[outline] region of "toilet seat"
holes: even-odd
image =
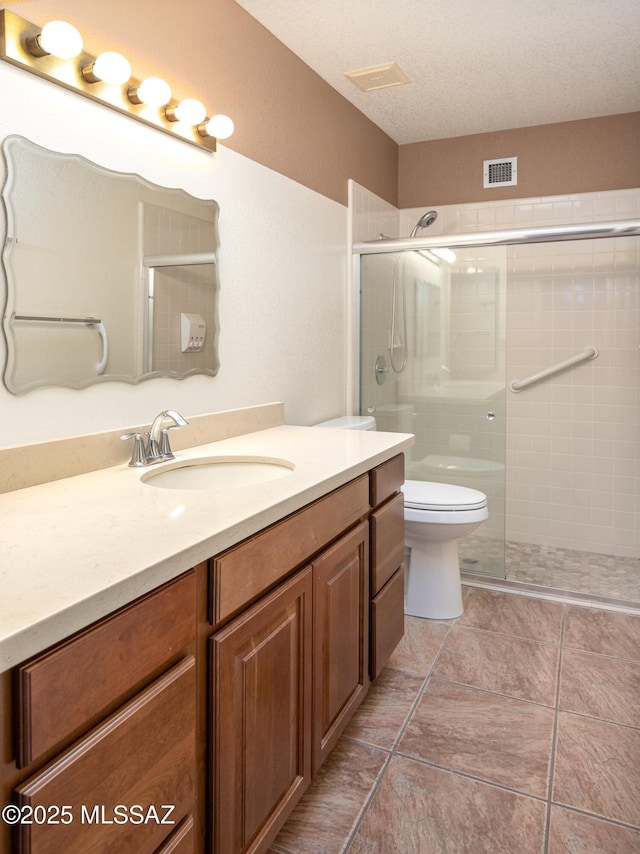
[[[445,511],[454,512],[480,510],[487,506],[487,497],[480,491],[461,486],[436,482],[407,480],[403,487],[405,509],[410,509],[440,512]]]

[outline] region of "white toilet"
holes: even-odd
[[[403,487],[404,497],[405,541],[411,552],[405,594],[405,614],[434,619],[450,619],[461,615],[463,611],[457,540],[471,533],[488,518],[487,497],[480,491],[465,487],[427,481],[407,480]],[[314,426],[328,428],[376,430],[376,422],[373,416],[344,416]]]
[[[471,533],[488,518],[487,499],[484,493],[470,488],[434,482],[407,480],[403,487],[405,498],[405,543],[411,549],[405,595],[405,611],[408,615],[437,619],[448,619],[462,615],[463,609],[457,540]]]

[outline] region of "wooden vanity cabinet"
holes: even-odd
[[[2,717],[0,732],[0,800],[34,811],[53,805],[66,806],[74,821],[57,825],[34,823],[11,827],[0,821],[0,851],[15,854],[87,854],[264,854],[328,755],[403,634],[404,523],[402,494],[403,459],[401,454],[322,497],[0,677]],[[151,807],[173,806],[169,825],[155,821],[116,823],[113,812],[117,805]]]

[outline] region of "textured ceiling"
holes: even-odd
[[[640,0],[238,0],[239,4],[354,105],[399,144],[630,112],[640,111]],[[346,71],[395,61],[413,82],[364,94],[343,75]]]

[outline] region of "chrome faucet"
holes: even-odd
[[[164,410],[154,420],[148,433],[128,433],[121,436],[122,440],[134,439],[134,447],[129,466],[136,467],[147,466],[175,458],[170,446],[168,430],[184,426],[189,423],[175,410]],[[163,425],[166,419],[170,419],[173,423],[164,428]],[[145,445],[145,436],[149,437]]]

